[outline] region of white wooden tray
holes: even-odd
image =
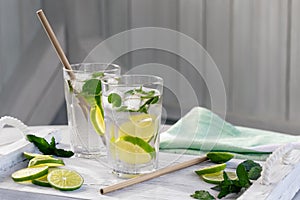
[[[263,167],[262,176],[258,180],[254,182],[252,186],[245,191],[237,200],[247,200],[251,199],[262,200],[291,200],[296,194],[300,188],[300,152],[298,149],[294,149],[294,147],[292,144],[288,144],[279,148],[270,155]]]
[[[23,152],[36,152],[38,151],[36,147],[26,139],[26,134],[33,134],[37,136],[46,138],[48,141],[53,135],[58,142],[60,139],[60,134],[58,130],[43,130],[33,131],[29,129],[25,124],[15,118],[9,117],[8,116],[0,118],[0,133],[1,137],[0,146],[0,177],[5,176],[8,171],[18,164],[24,161]],[[4,129],[5,125],[12,126]]]

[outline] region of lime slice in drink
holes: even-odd
[[[211,160],[209,161],[211,161],[215,163],[224,163],[228,161],[234,157],[234,154],[226,152],[210,152],[205,155]]]
[[[18,182],[31,180],[36,179],[45,175],[48,173],[48,166],[44,166],[42,167],[25,168],[20,170],[19,170],[13,173],[11,176],[13,180]]]
[[[223,175],[223,171],[218,172],[209,174],[205,174],[201,175],[202,178],[205,182],[213,184],[218,184],[224,180]],[[226,173],[231,180],[236,180],[237,178],[237,176],[235,172],[226,172]]]
[[[51,167],[55,167],[64,166],[64,164],[63,160],[54,158],[35,157],[29,161],[28,167],[45,166]]]
[[[57,169],[52,171],[48,174],[47,179],[51,186],[57,189],[67,191],[75,190],[79,188],[80,188],[84,181],[81,175],[75,171],[66,169]]]
[[[29,160],[30,160],[35,157],[47,158],[51,158],[54,156],[48,155],[39,154],[35,153],[23,152],[23,154],[25,157],[26,158]]]
[[[226,163],[222,163],[224,164],[212,165],[214,166],[205,167],[195,171],[195,173],[199,175],[206,174],[214,173],[219,172],[225,169],[226,167]]]
[[[142,139],[137,137],[130,136],[126,135],[128,136],[123,136],[117,139],[112,145],[114,145],[114,153],[116,157],[120,159],[120,160],[129,164],[141,164],[148,163],[152,158],[155,152],[155,149],[149,144]]]
[[[128,121],[120,125],[119,130],[119,134],[120,136],[124,135],[128,135],[141,138],[146,141],[148,141],[156,134],[158,127],[157,122],[155,122],[156,118],[154,115],[153,115],[142,113],[143,114],[134,115],[130,116]]]
[[[97,105],[92,107],[91,106],[90,115],[90,119],[95,131],[101,136],[103,136],[105,132],[105,127],[104,118],[102,114],[101,110]]]

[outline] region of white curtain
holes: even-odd
[[[209,53],[219,68],[224,81],[227,97],[227,119],[236,124],[293,133],[297,133],[300,110],[298,103],[300,99],[300,93],[298,89],[300,68],[298,68],[300,47],[299,37],[300,27],[299,13],[300,5],[299,1],[285,0],[247,0],[243,1],[227,0],[112,0],[108,1],[92,0],[37,1],[31,0],[14,0],[8,1],[0,0],[0,89],[1,93],[0,102],[6,108],[0,107],[1,114],[14,114],[22,116],[24,120],[34,124],[46,124],[51,122],[63,103],[62,86],[47,87],[37,96],[42,97],[51,89],[54,93],[46,98],[55,99],[56,111],[50,115],[37,114],[37,109],[21,111],[22,106],[21,102],[26,100],[20,99],[16,109],[12,108],[18,96],[8,94],[8,83],[13,84],[14,81],[9,81],[14,74],[24,67],[24,59],[37,60],[42,59],[34,55],[28,56],[29,48],[36,45],[43,46],[44,55],[49,54],[44,70],[52,68],[52,76],[48,82],[60,76],[60,67],[56,56],[51,47],[35,16],[35,10],[39,7],[43,7],[52,24],[56,26],[54,30],[61,34],[60,39],[63,44],[68,57],[72,63],[81,62],[98,43],[115,34],[133,28],[149,26],[167,28],[179,31],[191,37],[202,45]],[[126,54],[116,61],[126,71],[138,65],[149,63],[159,63],[170,66],[179,71],[189,80],[196,92],[200,105],[210,108],[211,99],[203,78],[195,73],[189,63],[179,56],[171,53],[152,49],[145,49]],[[180,116],[176,98],[170,91],[165,90],[165,103],[170,121],[176,121]],[[32,61],[27,65],[35,65],[31,70],[43,67]],[[187,100],[184,105],[187,109],[195,105]],[[185,88],[174,80],[184,96]],[[15,86],[13,92],[25,90],[20,86]],[[32,86],[28,91],[34,96],[36,88]],[[46,100],[41,103],[45,107],[43,112],[48,112]],[[40,37],[39,45],[35,40]]]

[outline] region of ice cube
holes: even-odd
[[[140,96],[136,95],[129,95],[128,97],[127,95],[125,99],[124,97],[124,106],[127,106],[128,109],[134,110],[138,110],[140,108],[141,104],[141,101],[142,103]]]

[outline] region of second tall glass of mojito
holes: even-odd
[[[146,173],[150,172],[156,169],[158,164],[159,140],[159,133],[161,120],[163,81],[160,77],[149,75],[124,75],[113,79],[102,79],[102,88],[103,96],[102,100],[104,108],[105,118],[105,122],[106,132],[105,130],[108,159],[115,173],[119,176],[124,177]]]

